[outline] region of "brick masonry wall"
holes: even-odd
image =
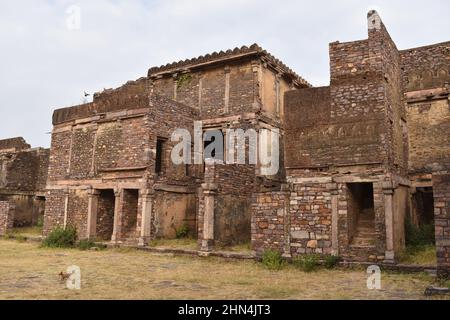
[[[0,236],[6,235],[8,231],[12,230],[14,223],[14,215],[15,209],[14,205],[13,205],[6,201],[0,201]]]
[[[450,173],[433,174],[433,188],[434,196],[436,241],[438,264],[438,270],[440,274],[450,276]]]

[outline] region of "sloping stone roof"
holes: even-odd
[[[195,58],[183,60],[176,62],[169,63],[159,67],[153,67],[149,69],[148,74],[149,77],[155,76],[161,74],[175,72],[195,67],[204,64],[205,64],[234,59],[243,56],[253,56],[263,57],[267,62],[272,64],[281,71],[289,75],[299,84],[308,87],[313,87],[308,82],[293,71],[281,61],[262,48],[258,44],[254,44],[249,47],[245,46],[231,50],[216,52]]]

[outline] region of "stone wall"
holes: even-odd
[[[330,178],[325,178],[314,179],[316,178],[294,181],[291,192],[290,201],[290,219],[291,253],[294,256],[301,254],[317,253],[320,254],[332,254],[332,214],[331,193],[334,188]]]
[[[450,173],[435,173],[433,177],[434,205],[435,209],[435,223],[436,241],[438,265],[438,272],[443,276],[450,276]]]
[[[16,191],[43,192],[45,189],[47,176],[49,153],[48,149],[39,149],[32,149],[22,150],[15,152],[0,152],[0,189],[4,189],[6,191]]]
[[[445,170],[450,168],[450,134],[450,111],[448,97],[432,100],[427,100],[424,96],[423,100],[415,102],[412,101],[408,103],[407,116],[410,150],[409,169],[411,174],[424,173],[431,173],[435,171]]]
[[[50,150],[41,148],[31,149],[23,138],[14,138],[12,139],[0,140],[0,201],[8,201],[15,206],[15,216],[14,227],[21,227],[35,225],[43,215],[43,208],[45,205],[45,194],[49,157]]]
[[[450,81],[450,42],[445,42],[437,44],[423,47],[404,50],[400,52],[401,58],[401,65],[403,70],[402,75],[403,85],[405,92],[417,91],[443,87],[444,83]]]
[[[14,220],[14,205],[13,205],[8,202],[4,201],[0,201],[0,236],[2,236],[6,234],[13,228]]]
[[[197,221],[196,217],[197,211],[197,203],[196,194],[167,192],[168,191],[156,191],[154,203],[155,203],[154,220],[152,224],[156,238],[171,239],[175,239],[178,231],[184,227],[188,227],[189,236],[197,237]]]
[[[252,219],[251,223],[252,237],[252,249],[260,256],[267,250],[274,250],[280,252],[285,252],[286,245],[289,240],[289,235],[286,231],[288,224],[289,196],[289,192],[275,192],[255,193],[252,200]]]

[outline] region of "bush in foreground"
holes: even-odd
[[[42,244],[43,247],[54,248],[72,248],[75,246],[77,238],[77,233],[76,228],[72,226],[68,226],[65,228],[59,226],[52,230],[49,234],[43,241]]]
[[[283,259],[281,254],[277,251],[272,250],[268,250],[263,253],[262,259],[262,263],[267,269],[272,270],[280,270],[283,266]]]
[[[331,255],[329,255],[325,257],[325,268],[328,269],[333,269],[338,265],[340,261],[340,257]]]
[[[305,272],[310,272],[314,271],[318,268],[319,264],[319,259],[317,255],[313,254],[308,254],[310,255],[305,255],[297,257],[293,260],[293,262],[294,266]]]

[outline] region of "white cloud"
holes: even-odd
[[[80,103],[83,91],[94,92],[110,87],[115,87],[125,82],[145,75],[149,67],[256,42],[275,55],[297,72],[315,85],[327,85],[329,76],[328,55],[328,43],[336,40],[345,41],[361,39],[367,36],[365,15],[370,8],[377,8],[399,48],[413,47],[448,40],[449,20],[442,14],[449,11],[450,6],[447,0],[413,1],[363,0],[317,1],[219,0],[156,0],[152,1],[136,0],[50,0],[44,1],[21,0],[0,2],[0,138],[22,135],[35,146],[48,146],[50,136],[45,133],[51,131],[51,116],[54,109]],[[66,28],[66,9],[72,5],[80,5],[82,17],[80,30],[71,31]]]

